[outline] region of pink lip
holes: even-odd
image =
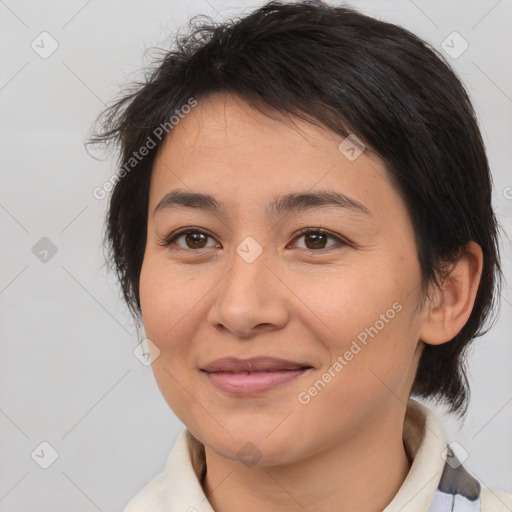
[[[301,368],[303,369],[291,370],[263,371],[247,373],[219,372],[205,372],[205,374],[213,385],[219,389],[237,395],[248,395],[262,393],[266,391],[288,382],[300,376],[311,368]]]

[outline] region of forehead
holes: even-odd
[[[383,187],[390,187],[384,167],[376,156],[366,151],[353,161],[346,158],[338,147],[345,137],[297,118],[289,117],[272,112],[272,118],[255,109],[238,97],[226,94],[216,94],[201,100],[170,132],[164,141],[155,159],[151,184],[151,202],[153,209],[162,196],[177,188],[213,194],[226,204],[236,196],[238,203],[245,196],[248,202],[259,199],[267,205],[268,198],[296,191],[333,190],[351,197],[371,209],[377,199],[383,196]],[[394,194],[392,187],[388,192]]]
[[[198,101],[197,106],[181,119],[166,138],[161,149],[165,151],[165,146],[172,145],[174,152],[197,151],[204,152],[230,149],[234,152],[250,151],[251,147],[264,145],[268,150],[264,153],[258,153],[263,160],[267,152],[276,158],[275,149],[281,147],[292,147],[299,151],[307,152],[314,148],[323,149],[340,139],[340,136],[326,129],[320,128],[295,117],[282,112],[268,109],[268,115],[254,108],[238,96],[226,93],[214,93]]]

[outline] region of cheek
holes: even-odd
[[[163,303],[166,299],[163,293],[165,289],[162,282],[158,277],[155,267],[152,263],[151,259],[146,256],[144,259],[139,280],[139,290],[142,320],[144,325],[146,336],[153,341],[157,342],[159,337],[157,335],[161,327],[162,312],[163,308]]]
[[[323,270],[316,274],[302,277],[297,274],[294,286],[294,293],[303,304],[300,309],[309,310],[313,328],[319,336],[324,333],[326,340],[331,340],[329,344],[338,349],[343,349],[347,342],[355,338],[367,328],[372,327],[377,322],[380,331],[385,320],[393,320],[397,312],[392,306],[400,297],[400,291],[388,268],[386,272],[379,272],[376,265],[364,265],[362,261],[359,265],[333,267],[327,271]],[[380,319],[380,315],[384,315],[384,320]],[[360,336],[364,340],[364,333]]]
[[[154,352],[158,354],[151,365],[155,380],[163,397],[173,412],[187,425],[190,421],[190,396],[184,389],[191,389],[190,379],[196,370],[193,366],[191,349],[192,345],[190,341],[194,333],[187,330],[191,323],[189,315],[193,314],[189,301],[181,290],[182,284],[179,275],[176,271],[171,271],[160,264],[156,258],[146,257],[143,263],[140,276],[139,290],[143,325],[146,337],[157,347]]]
[[[154,342],[158,345],[166,345],[168,340],[172,340],[188,323],[183,321],[198,301],[201,295],[199,290],[200,286],[197,279],[184,278],[178,269],[169,267],[156,256],[149,255],[144,260],[140,275],[139,288],[142,318],[146,334],[149,339],[154,338]]]
[[[389,300],[382,303],[382,307],[357,319],[357,329],[352,331],[352,335],[343,339],[343,344],[339,343],[333,347],[332,360],[339,362],[343,379],[338,379],[338,388],[347,408],[357,407],[357,403],[373,404],[377,407],[377,402],[395,401],[397,396],[405,398],[415,369],[412,365],[418,341],[418,324],[414,304],[410,298],[393,302],[394,294],[390,294]],[[359,400],[352,401],[356,395]]]
[[[198,329],[207,314],[205,307],[205,294],[208,289],[208,280],[198,278],[197,271],[185,273],[159,255],[150,253],[144,260],[140,275],[139,288],[142,318],[146,337],[157,347],[159,354],[152,364],[154,375],[163,394],[167,399],[177,399],[181,388],[180,383],[189,382],[194,379],[197,368],[197,337]]]
[[[381,268],[377,265],[337,269],[329,275],[317,275],[318,279],[303,280],[297,290],[310,311],[311,328],[317,340],[321,341],[329,356],[322,370],[330,372],[331,376],[325,374],[325,381],[336,381],[333,387],[361,387],[369,390],[377,387],[386,388],[379,378],[392,389],[397,389],[406,375],[416,348],[419,329],[416,293],[410,293],[418,276],[415,268],[382,262]],[[333,373],[338,378],[331,378]]]

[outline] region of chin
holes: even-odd
[[[298,446],[303,446],[303,442],[290,435],[289,429],[285,429],[272,431],[275,426],[270,428],[259,428],[253,425],[233,430],[226,425],[227,429],[232,435],[225,433],[219,438],[208,435],[204,437],[204,444],[217,454],[227,459],[241,463],[248,467],[255,465],[262,466],[275,466],[293,462],[295,452]]]

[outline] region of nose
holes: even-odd
[[[231,267],[214,289],[215,299],[208,314],[208,322],[217,329],[226,330],[241,338],[251,337],[262,332],[282,329],[289,320],[288,296],[292,293],[278,277],[278,272],[271,267],[275,267],[264,252],[251,263],[234,251]]]

